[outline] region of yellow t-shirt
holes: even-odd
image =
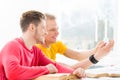
[[[53,60],[57,59],[56,58],[56,54],[58,53],[60,54],[64,54],[67,48],[65,45],[66,44],[64,44],[60,41],[58,41],[50,45],[50,47],[48,48],[43,47],[41,44],[36,44],[37,47],[42,50],[45,55],[49,58]]]

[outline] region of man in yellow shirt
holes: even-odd
[[[53,60],[56,60],[56,55],[57,53],[61,54],[65,55],[64,54],[67,49],[67,48],[62,42],[58,41],[52,44],[48,47],[43,46],[45,45],[36,44],[37,47],[40,48],[47,57]]]
[[[104,41],[99,42],[95,48],[90,50],[82,51],[79,52],[71,49],[67,48],[65,44],[64,45],[61,41],[57,41],[57,37],[59,33],[58,31],[58,27],[57,25],[55,16],[50,14],[45,14],[46,16],[46,27],[48,34],[46,35],[44,44],[36,44],[37,47],[41,49],[46,56],[51,59],[56,60],[56,54],[58,54],[58,53],[63,55],[69,58],[80,61],[81,62],[73,66],[74,67],[79,66],[85,69],[86,67],[87,69],[90,65],[95,64],[102,58],[110,52],[113,47],[114,43],[113,39],[112,41],[111,39],[107,45],[106,44]]]

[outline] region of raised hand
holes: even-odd
[[[109,42],[105,43],[107,42],[102,41],[99,43],[98,44],[95,49],[94,57],[98,60],[100,60],[100,59],[108,54],[109,54],[109,53],[112,49],[114,45],[114,40],[109,40]]]

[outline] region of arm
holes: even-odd
[[[44,74],[48,74],[49,72],[49,71],[46,66],[33,66],[21,65],[19,60],[18,57],[17,57],[13,55],[6,55],[3,57],[3,61],[2,59],[4,68],[7,78],[12,80],[13,79],[30,79],[40,76]]]
[[[94,54],[95,59],[97,59],[99,61],[100,59],[107,55],[111,50],[113,48],[113,45],[114,45],[114,41],[112,40],[110,40],[108,44],[106,44],[105,42],[102,41],[97,45],[95,53]],[[89,60],[89,57],[91,54],[89,54],[86,56],[86,59],[85,56],[84,56],[85,59],[82,60],[82,61],[80,61],[80,62],[72,66],[75,70],[76,68],[81,67],[85,69],[88,68],[90,65],[92,65],[91,61]],[[78,53],[79,55],[76,56],[80,56],[80,54]],[[77,54],[77,53],[76,53]],[[86,54],[85,54],[86,55]],[[83,57],[83,56],[82,57]]]
[[[41,64],[43,66],[27,66],[27,65],[25,66],[20,64],[20,60],[19,57],[16,56],[11,54],[12,55],[5,55],[3,58],[3,63],[6,74],[8,79],[32,79],[42,75],[47,74],[50,72],[53,73],[51,72],[56,72],[55,68],[56,69],[58,70],[58,73],[72,73],[73,71],[73,69],[72,68],[60,65],[54,62],[53,62],[47,58],[41,53],[39,54],[41,54],[39,58],[40,58]],[[47,66],[49,65],[51,64],[53,65],[49,67]],[[51,68],[52,67],[52,70]]]
[[[52,61],[47,58],[45,57],[47,56],[45,56],[41,58],[45,61],[47,61],[48,64],[49,63],[47,66],[47,67],[50,72],[53,68],[56,69],[57,69],[57,73],[68,73],[73,74],[81,78],[81,77],[85,77],[86,75],[84,71],[84,69],[80,68],[76,68],[76,69],[72,67],[65,65],[54,62],[50,62]],[[43,62],[45,63],[46,63],[46,62]],[[42,53],[42,55],[43,55],[43,54]],[[51,67],[50,68],[50,66],[51,66]],[[55,73],[56,73],[56,72],[55,71]]]
[[[62,65],[58,63],[54,62],[53,62],[47,58],[45,57],[47,56],[44,56],[40,58],[43,59],[43,63],[45,63],[46,64],[41,64],[44,65],[46,65],[47,62],[47,65],[48,63],[47,67],[51,74],[51,71],[55,69],[57,71],[52,73],[57,73],[55,72],[60,73],[68,73],[73,74],[79,77],[85,77],[85,74],[84,69],[80,68],[75,69],[71,67],[66,65]],[[41,55],[43,55],[42,53]]]
[[[101,45],[102,44],[107,44],[105,42],[101,41],[96,45],[96,47],[90,50],[79,51],[79,52],[71,49],[67,49],[64,54],[65,56],[70,58],[73,59],[80,61],[89,57],[90,55],[95,54],[96,54],[96,53]],[[111,43],[112,41],[112,46],[114,44],[113,40],[110,40]],[[109,48],[108,47],[108,49],[109,49]],[[105,52],[105,54],[106,54],[106,53]]]
[[[44,65],[42,66],[51,64],[54,65],[57,69],[59,74],[60,73],[72,73],[74,69],[72,67],[65,65],[63,65],[59,63],[54,62],[49,59],[45,56],[43,55],[45,54],[40,54],[41,58],[40,59],[42,60],[42,64],[39,65]],[[49,67],[48,69],[50,70]]]
[[[21,80],[19,79],[23,80],[21,79],[30,79],[46,74],[50,73],[49,72],[49,71],[46,65],[43,66],[39,64],[42,63],[42,61],[40,60],[40,56],[39,54],[41,53],[40,49],[38,53],[36,50],[33,50],[34,49],[33,47],[32,51],[33,49],[32,53],[24,48],[24,47],[20,45],[14,41],[9,43],[2,49],[1,53],[2,55],[2,63],[7,79],[13,80],[17,79]]]
[[[79,52],[71,49],[67,49],[64,54],[65,56],[70,58],[73,59],[80,61],[86,58],[87,58],[94,53],[95,53],[95,49],[90,50],[82,51]]]
[[[65,56],[72,59],[79,61],[83,60],[89,57],[90,55],[95,54],[97,49],[101,43],[102,42],[99,42],[96,47],[90,50],[85,50],[77,51],[67,48],[65,52],[64,53]]]

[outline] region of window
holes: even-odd
[[[60,25],[61,23],[60,27],[61,33],[60,37],[69,48],[75,49],[79,51],[79,50],[90,49],[94,48],[99,41],[104,40],[106,41],[110,39],[114,39],[116,42],[116,37],[119,37],[117,36],[116,35],[117,26],[118,12],[118,1],[116,0],[70,0],[68,4],[67,1],[61,1],[60,4],[61,13],[58,15],[62,18],[59,19]],[[118,63],[117,53],[114,52],[116,51],[112,51],[110,55],[103,59],[100,64],[110,64],[115,62]],[[113,57],[117,59],[114,60],[112,59]],[[59,58],[58,61],[62,59],[58,57]],[[63,61],[64,62],[68,60]],[[67,62],[65,63],[70,63],[68,62]],[[72,63],[71,60],[70,62]]]
[[[117,1],[115,0],[82,0],[71,0],[71,4],[69,1],[69,4],[65,4],[65,2],[61,2],[61,6],[64,6],[64,8],[62,8],[61,15],[61,38],[70,48],[74,48],[79,50],[80,49],[90,49],[94,47],[95,47],[96,43],[97,43],[102,40],[107,39],[115,38],[114,37],[114,30],[116,24],[117,24],[116,20],[117,22]]]

